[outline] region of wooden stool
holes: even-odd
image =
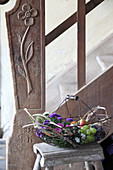
[[[60,148],[50,145],[46,143],[41,143],[37,144],[34,144],[33,148],[34,152],[37,156],[37,158],[35,162],[34,169],[32,170],[38,170],[42,167],[45,167],[46,170],[53,170],[54,166],[58,165],[69,164],[77,162],[85,162],[85,166],[86,170],[90,170],[90,168],[89,164],[93,165],[95,168],[95,170],[103,170],[103,166],[102,165],[101,160],[104,159],[103,151],[100,145],[96,143],[89,144],[81,146],[78,148],[77,146],[77,149],[70,149]]]

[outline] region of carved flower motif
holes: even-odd
[[[35,18],[38,14],[38,10],[37,10],[33,8],[30,8],[32,7],[28,4],[24,4],[22,7],[22,11],[20,11],[17,15],[18,19],[20,20],[24,20],[24,24],[27,26],[32,26],[34,23],[34,16]]]

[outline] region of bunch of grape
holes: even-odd
[[[81,138],[80,143],[83,144],[90,143],[91,142],[98,141],[102,140],[105,136],[105,132],[101,126],[97,126],[89,124],[90,125],[85,125],[81,127],[79,131],[80,135],[80,140]]]
[[[97,131],[97,129],[93,127],[89,124],[90,125],[85,125],[82,127],[80,129],[81,143],[84,144],[88,143],[96,141],[95,140],[95,135]]]

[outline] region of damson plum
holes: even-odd
[[[99,127],[98,127],[96,132],[95,135],[95,140],[97,141],[102,140],[105,136],[105,132],[101,126]]]
[[[96,129],[98,128],[94,125],[91,125],[91,127]]]

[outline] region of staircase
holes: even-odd
[[[47,103],[46,110],[49,111],[50,111],[57,107],[57,106],[66,96],[68,94],[72,95],[73,93],[74,95],[77,90],[77,66],[76,64],[72,64],[63,72],[59,74],[54,78],[50,81],[47,84],[46,90],[47,92]],[[87,56],[86,65],[86,84],[87,84],[91,81],[97,77],[101,74],[104,74],[104,70],[105,72],[112,64],[113,66],[113,35],[110,35],[110,37],[106,38],[102,44],[101,44],[95,49]],[[53,70],[54,72],[54,67]]]

